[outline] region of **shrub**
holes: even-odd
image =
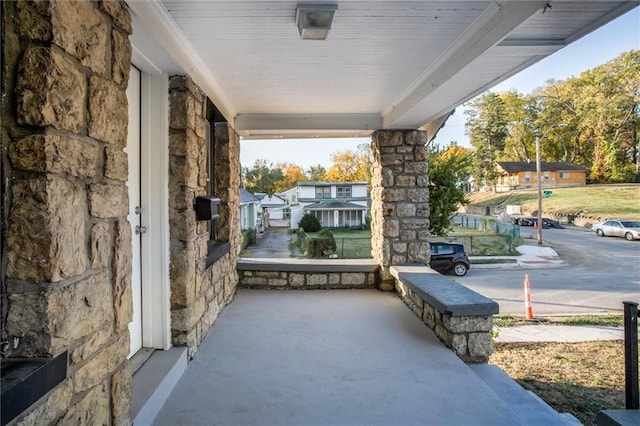
[[[337,247],[337,245],[333,234],[330,230],[326,229],[323,229],[318,233],[318,237],[327,238],[325,239],[331,240],[326,244],[328,244],[328,248],[330,251],[329,255],[330,254],[336,251]]]
[[[307,241],[307,256],[312,258],[316,258],[325,257],[331,254],[336,251],[336,246],[335,239],[331,238],[324,237],[320,238],[309,238]]]
[[[308,233],[311,232],[317,232],[321,229],[321,225],[319,220],[314,215],[310,213],[306,213],[301,219],[298,226]]]
[[[248,228],[250,229],[245,229],[241,230],[241,247],[244,248],[247,246],[254,245],[256,242],[256,232],[255,228]]]

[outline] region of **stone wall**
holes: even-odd
[[[377,288],[377,271],[365,272],[317,272],[295,271],[249,270],[239,270],[239,286],[243,288],[258,289],[273,289],[277,290],[292,289],[354,289]]]
[[[432,329],[437,337],[461,359],[466,362],[477,363],[486,363],[493,350],[493,339],[491,334],[493,327],[493,315],[471,315],[455,316],[448,312],[441,312],[400,280],[396,280],[396,291],[398,295],[414,314],[426,325]]]
[[[2,108],[3,174],[3,205],[6,222],[3,226],[3,265],[2,356],[20,358],[51,357],[69,350],[67,378],[17,420],[16,424],[130,424],[131,373],[127,357],[129,350],[128,324],[132,314],[131,287],[131,229],[126,217],[128,212],[126,143],[128,117],[126,91],[130,66],[131,48],[128,37],[132,30],[129,13],[124,4],[116,1],[88,2],[84,1],[34,2],[2,2],[3,69]]]
[[[428,190],[426,132],[414,130],[380,130],[372,134],[372,152],[373,156],[371,190],[372,206],[371,210],[372,222],[372,255],[381,267],[381,290],[394,291],[394,281],[389,272],[389,266],[412,262],[429,263],[429,194]]]
[[[171,202],[169,208],[171,256],[170,276],[171,292],[172,344],[188,346],[189,357],[193,358],[198,346],[224,306],[233,299],[238,280],[235,267],[240,239],[239,227],[230,225],[239,223],[240,153],[238,136],[227,123],[216,123],[212,136],[215,140],[215,176],[213,184],[215,195],[221,199],[220,217],[216,222],[218,240],[230,242],[231,249],[211,265],[207,265],[210,232],[206,221],[197,221],[194,206],[196,197],[206,195],[206,188],[209,177],[207,170],[207,130],[209,123],[206,118],[207,99],[201,89],[188,77],[175,76],[170,79],[170,166],[169,189]]]

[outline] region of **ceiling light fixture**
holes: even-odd
[[[301,38],[305,40],[325,40],[331,27],[334,15],[338,5],[324,4],[309,4],[303,3],[297,5],[296,12],[296,22]]]

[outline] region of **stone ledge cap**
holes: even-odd
[[[390,267],[391,275],[409,287],[424,300],[440,312],[454,316],[488,316],[499,313],[499,307],[496,302],[446,277],[424,265],[399,265]]]
[[[277,259],[263,258],[242,258],[237,260],[237,270],[252,271],[302,272],[334,273],[341,272],[365,273],[374,272],[379,269],[379,265],[372,259],[354,259],[350,260],[326,259],[285,259],[281,258]]]

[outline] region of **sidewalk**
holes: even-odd
[[[559,258],[558,254],[553,248],[549,247],[534,245],[522,245],[515,248],[522,255],[518,256],[470,256],[471,265],[471,269],[527,269],[539,267],[545,267],[543,268],[566,266],[567,262]],[[490,260],[492,259],[497,260],[510,260],[510,263],[499,263],[477,264],[473,261]]]
[[[494,327],[498,334],[494,341],[503,343],[510,342],[577,342],[603,340],[622,340],[624,337],[624,331],[622,327],[588,325],[580,326],[574,326],[545,324],[543,325],[527,325],[508,327]]]

